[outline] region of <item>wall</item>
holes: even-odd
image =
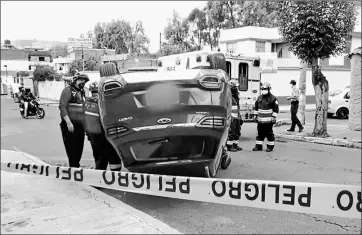
[[[29,61],[27,60],[1,60],[1,69],[2,71],[6,71],[4,65],[7,65],[7,70],[10,71],[29,71]]]
[[[63,81],[40,81],[42,82],[38,82],[38,87],[39,97],[41,98],[53,100],[59,100],[62,91],[65,87],[65,82]]]
[[[284,103],[285,98],[290,95],[291,91],[290,84],[289,84],[292,79],[296,80],[298,88],[299,86],[300,68],[296,69],[278,69],[278,73],[272,74],[262,74],[261,78],[262,82],[269,81],[272,87],[272,93],[279,98],[283,96],[283,101],[280,103]],[[350,85],[350,70],[341,71],[333,70],[325,70],[324,71],[322,67],[322,72],[329,82],[329,90],[339,90],[344,88]],[[307,69],[306,80],[306,95],[310,97],[307,99],[307,103],[315,102],[314,99],[314,89],[312,83],[312,74],[310,69]]]
[[[23,78],[23,83],[24,87],[28,87],[30,88],[32,93],[34,94],[34,89],[33,80],[29,78]]]

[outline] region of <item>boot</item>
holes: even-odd
[[[239,151],[233,146],[235,145],[227,145],[227,150],[231,152],[234,152]]]
[[[302,125],[299,129],[299,132],[301,132],[305,129],[304,128]]]
[[[295,132],[295,130],[290,128],[291,129],[286,130],[289,132]]]
[[[251,150],[256,151],[262,151],[263,150],[262,147],[256,146]]]
[[[233,148],[237,150],[237,151],[241,151],[244,149],[238,146],[238,145],[234,143],[233,146]]]

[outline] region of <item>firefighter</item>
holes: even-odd
[[[96,81],[90,84],[90,91],[92,96],[86,99],[84,106],[85,112],[85,130],[91,145],[93,151],[93,155],[95,160],[95,169],[100,170],[106,170],[108,165],[111,171],[120,171],[122,167],[121,161],[117,153],[114,148],[111,144],[106,138],[104,130],[103,130],[100,118],[98,100],[98,83]]]
[[[241,118],[240,114],[239,97],[239,92],[237,86],[238,86],[236,81],[232,79],[229,83],[231,88],[232,100],[232,120],[231,125],[229,131],[227,143],[227,150],[233,152],[240,151],[243,149],[242,148],[238,146],[239,140],[241,133],[240,134],[241,125],[243,124]]]
[[[261,91],[262,95],[259,96],[255,104],[255,114],[257,114],[257,120],[258,122],[257,127],[257,131],[256,144],[252,151],[262,151],[263,147],[263,142],[266,137],[267,139],[267,147],[266,151],[269,152],[273,151],[275,143],[275,139],[273,131],[273,126],[276,122],[276,119],[279,112],[279,107],[278,102],[275,96],[270,93],[271,88],[270,84],[266,82],[261,87]]]
[[[84,113],[83,104],[85,100],[85,93],[83,88],[85,84],[89,79],[87,75],[83,74],[78,74],[73,77],[72,83],[68,86],[64,88],[61,94],[59,105],[61,120],[60,126],[62,134],[64,144],[68,158],[69,162],[69,167],[80,167],[80,161],[82,156],[84,144],[84,139],[85,133],[83,125],[84,125]]]

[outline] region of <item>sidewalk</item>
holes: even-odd
[[[142,212],[135,209],[114,198],[103,193],[89,186],[64,181],[56,180],[13,172],[1,171],[1,233],[23,234],[28,233],[36,234],[65,233],[87,233],[100,234],[104,233],[121,234],[181,234],[167,225]],[[9,161],[16,162],[38,164],[44,164],[34,157],[18,152],[5,150],[1,150],[1,161],[5,162]]]
[[[327,131],[330,137],[326,138],[308,137],[307,134],[312,133],[314,127],[314,123],[307,123],[304,125],[304,129],[302,133],[298,133],[298,128],[296,128],[296,132],[287,132],[290,126],[287,125],[287,123],[290,124],[290,119],[285,125],[275,126],[274,129],[275,137],[283,139],[293,140],[298,141],[336,146],[353,148],[357,148],[361,149],[361,131],[353,131],[348,129],[348,121],[344,124],[327,124]]]
[[[282,113],[289,113],[290,111],[290,105],[280,105],[279,108],[279,112]],[[313,104],[306,104],[306,107],[305,108],[307,112],[311,111],[315,111],[315,106],[317,105]]]

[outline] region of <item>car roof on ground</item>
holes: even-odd
[[[155,81],[159,81],[182,80],[191,80],[203,77],[204,75],[216,76],[223,72],[219,71],[221,70],[207,69],[189,69],[189,70],[174,72],[158,72],[146,73],[142,72],[126,73],[121,75],[127,83],[138,83]]]

